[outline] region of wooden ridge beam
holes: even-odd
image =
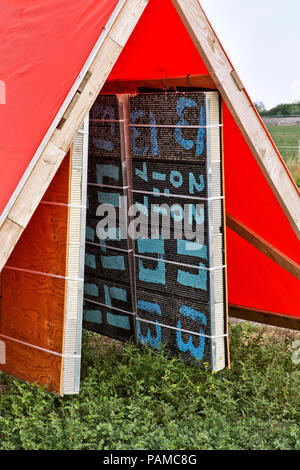
[[[255,158],[297,236],[300,240],[300,200],[299,193],[266,130],[240,80],[222,47],[200,5],[198,0],[172,0],[175,7],[203,60],[232,114]]]
[[[296,317],[275,313],[273,312],[260,310],[253,308],[231,304],[229,304],[229,315],[234,318],[255,322],[269,325],[284,328],[300,331],[300,317]]]
[[[226,223],[228,228],[229,228],[250,244],[263,253],[284,269],[294,276],[300,280],[300,265],[284,254],[249,228],[232,216],[227,213],[226,218]]]
[[[0,271],[2,270],[13,249],[49,186],[54,176],[71,145],[73,140],[87,113],[93,104],[143,12],[149,0],[126,0],[115,20],[108,31],[104,40],[91,64],[74,93],[73,98],[41,154],[25,179],[17,197],[13,203],[0,228]]]
[[[136,92],[140,88],[160,89],[175,88],[181,87],[186,88],[194,87],[215,90],[217,87],[210,75],[189,75],[182,77],[167,77],[159,79],[128,80],[118,80],[106,82],[101,92],[109,94],[112,93],[123,93]]]

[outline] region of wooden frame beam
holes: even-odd
[[[0,271],[1,271],[21,235],[50,184],[87,113],[91,107],[105,82],[144,10],[149,0],[126,0],[115,20],[111,25],[102,44],[85,75],[74,92],[73,98],[60,122],[50,136],[47,144],[34,165],[24,179],[22,188],[7,214],[0,228]]]
[[[227,227],[233,231],[246,241],[263,253],[295,277],[300,280],[300,265],[284,254],[249,228],[240,222],[234,217],[227,213],[226,217],[226,221]]]
[[[253,308],[229,304],[229,315],[234,318],[265,324],[273,326],[295,330],[300,331],[300,317],[295,317],[289,316],[267,311],[260,310]]]
[[[296,235],[300,240],[300,201],[299,192],[288,172],[275,146],[270,138],[249,97],[246,92],[242,83],[224,51],[200,5],[198,0],[172,0],[175,7],[210,73],[232,114],[262,171],[293,228]]]
[[[129,92],[135,93],[140,88],[166,89],[171,88],[186,87],[188,88],[193,87],[216,90],[217,87],[210,75],[186,75],[188,76],[174,77],[167,77],[159,79],[131,80],[118,80],[106,82],[101,91],[101,93],[131,93]]]

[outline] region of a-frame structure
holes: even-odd
[[[7,279],[2,282],[2,297],[12,286],[8,278],[18,274],[10,268],[45,273],[42,267],[19,266],[23,251],[22,244],[17,257],[13,252],[18,240],[23,244],[41,201],[53,203],[56,199],[47,199],[47,189],[55,195],[54,180],[65,181],[64,191],[68,187],[66,199],[57,201],[59,207],[85,206],[82,200],[74,204],[70,198],[72,166],[67,164],[65,157],[85,117],[101,89],[113,93],[133,92],[142,87],[161,88],[177,87],[219,90],[223,100],[223,129],[227,222],[228,306],[232,315],[298,328],[300,313],[299,304],[300,252],[299,248],[300,218],[299,192],[228,57],[197,0],[137,0],[67,1],[63,3],[46,1],[40,10],[32,10],[25,5],[18,10],[8,6],[0,20],[4,36],[12,41],[10,46],[3,40],[0,48],[12,53],[0,64],[0,77],[6,84],[6,105],[1,107],[1,131],[0,156],[3,169],[0,176],[1,195],[0,240],[0,269]],[[46,373],[36,373],[42,360],[30,353],[31,326],[21,332],[13,325],[8,335],[3,334],[6,303],[2,302],[0,337],[5,346],[5,337],[13,336],[18,344],[28,348],[27,360],[36,359],[35,369],[27,377],[24,371],[16,373],[5,365],[0,367],[13,375],[49,384],[49,370],[54,366],[56,373],[51,389],[64,394],[61,381],[63,362],[68,363],[69,355],[79,356],[79,350],[69,352],[62,348],[66,340],[66,300],[60,300],[61,317],[57,319],[60,333],[59,347],[47,339],[47,328],[51,329],[51,318],[36,317],[36,325],[46,324],[45,341],[38,335],[35,352],[51,356],[45,367]],[[67,298],[66,282],[71,280],[64,263],[62,271],[57,268],[53,275],[65,285],[53,287],[52,291],[61,290],[61,299]],[[31,36],[33,27],[37,22],[39,43]],[[65,230],[70,230],[70,216],[70,212],[64,218]],[[16,362],[20,362],[21,353],[14,352]],[[69,166],[63,178],[63,166]],[[27,246],[36,249],[29,239]],[[35,66],[27,68],[26,64],[32,62]],[[22,317],[19,305],[17,314]],[[53,273],[50,267],[46,274]],[[13,302],[16,298],[10,293]]]

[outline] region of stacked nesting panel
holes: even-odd
[[[127,96],[119,97],[112,95],[99,95],[90,113],[88,178],[87,191],[88,204],[87,213],[84,302],[84,326],[88,329],[119,340],[127,340],[134,336],[134,318],[133,263],[133,251],[131,241],[127,238],[128,215],[131,193],[130,189],[131,175],[128,134],[125,130],[128,125],[128,117],[127,108],[123,102],[128,102]]]
[[[190,93],[171,93],[141,94],[130,99],[131,124],[131,142],[133,199],[137,209],[149,218],[140,217],[141,232],[136,242],[135,251],[137,318],[137,341],[158,349],[163,343],[171,353],[180,355],[187,361],[196,358],[210,363],[215,371],[226,366],[226,321],[223,198],[222,181],[220,100],[217,92],[194,92]],[[198,229],[196,237],[191,241],[189,233],[178,234],[178,225],[186,223],[190,231]],[[160,214],[159,224],[154,229],[150,224],[154,212]],[[167,219],[163,219],[163,215],[171,216],[170,237],[165,232]],[[172,209],[159,208],[162,203]]]

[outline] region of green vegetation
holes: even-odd
[[[298,163],[298,141],[300,141],[300,126],[268,126],[268,129],[274,141],[277,146],[280,153],[284,159],[298,187],[300,187],[300,166]]]
[[[183,449],[300,449],[300,434],[299,367],[293,364],[291,346],[296,336],[273,329],[238,325],[232,327],[231,338],[232,370],[214,374],[207,368],[203,370],[196,365],[186,367],[179,359],[168,360],[162,352],[140,351],[133,345],[121,345],[89,333],[84,334],[82,390],[79,396],[62,398],[54,396],[37,387],[16,381],[3,375],[0,396],[0,449]]]
[[[269,110],[266,110],[264,103],[260,102],[256,102],[258,103],[254,103],[259,113],[263,116],[291,116],[300,115],[300,102],[298,102],[287,104],[280,104],[273,108]]]
[[[298,141],[300,141],[300,126],[268,126],[268,129],[275,143],[279,149],[281,154],[286,161],[292,160],[296,161],[298,154]],[[295,147],[293,148],[286,148],[288,147]]]

